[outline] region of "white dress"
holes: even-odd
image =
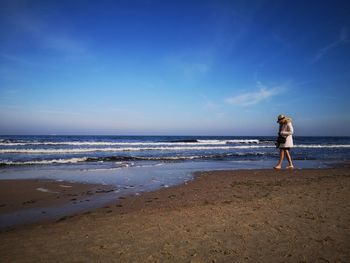
[[[282,142],[279,146],[279,148],[290,148],[294,146],[293,144],[293,140],[292,136],[294,132],[294,130],[291,122],[289,122],[287,123],[282,125],[280,133],[282,136],[286,138],[286,142],[282,144]]]

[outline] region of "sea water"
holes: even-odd
[[[114,167],[134,165],[136,161],[154,161],[161,162],[195,160],[220,160],[224,161],[241,160],[260,160],[275,159],[278,153],[275,149],[275,137],[235,137],[193,136],[0,136],[0,165],[27,165],[93,163],[110,162]],[[294,137],[293,157],[297,160],[324,160],[345,159],[349,158],[350,137]]]
[[[39,220],[45,217],[49,218],[67,215],[97,207],[123,196],[132,195],[138,195],[145,191],[149,191],[184,183],[193,179],[193,172],[209,170],[271,168],[276,164],[279,153],[275,146],[276,138],[263,136],[246,137],[188,136],[0,136],[0,179],[46,179],[88,183],[108,184],[114,186],[114,191],[90,202],[77,206],[69,204],[59,207],[45,208],[46,213],[42,216],[41,209],[27,210],[0,216],[0,227]],[[333,164],[350,160],[350,137],[296,137],[294,139],[295,146],[291,151],[294,162],[297,168],[310,168],[327,167]]]
[[[194,171],[228,169],[242,169],[271,168],[277,161],[279,153],[275,146],[276,137],[257,136],[247,137],[228,136],[224,137],[212,136],[0,136],[0,179],[41,178],[93,183],[111,184],[122,188],[131,185],[141,185],[134,191],[153,190],[161,186],[178,184],[190,179]],[[350,157],[350,137],[302,137],[294,136],[295,147],[291,151],[296,167],[303,168],[326,167],[333,163],[348,161]]]

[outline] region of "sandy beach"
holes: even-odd
[[[350,168],[344,167],[331,169],[311,169],[288,171],[258,170],[223,171],[211,171],[196,174],[195,179],[185,184],[121,199],[95,211],[45,224],[35,224],[1,232],[0,258],[2,262],[350,262]],[[38,199],[32,195],[17,201],[17,207],[22,205],[23,200]],[[2,196],[6,196],[9,187],[2,183]],[[12,197],[6,200],[2,199],[1,203],[10,204]],[[43,188],[58,190],[52,186],[47,185]],[[12,203],[9,207],[13,210],[16,205]],[[0,209],[10,209],[5,206]]]

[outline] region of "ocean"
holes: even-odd
[[[10,214],[0,215],[0,227],[5,227],[16,224],[64,216],[94,209],[119,198],[131,195],[138,195],[143,192],[155,190],[185,183],[193,179],[193,172],[209,170],[272,168],[277,162],[279,152],[275,147],[275,137],[257,136],[252,137],[230,136],[225,137],[211,136],[0,136],[0,180],[7,179],[47,179],[61,181],[89,183],[111,185],[115,188],[111,193],[77,204],[70,203],[63,206],[45,208],[45,215],[41,209],[28,209]],[[291,152],[296,168],[325,168],[341,162],[346,162],[350,160],[350,137],[302,137],[294,136],[295,146]]]
[[[159,164],[171,162],[204,161],[248,161],[275,160],[278,156],[278,152],[275,148],[275,137],[258,136],[250,137],[229,136],[225,137],[209,136],[0,136],[0,166],[40,166],[81,165],[100,166],[112,168],[118,168],[133,167],[145,162]],[[294,137],[295,146],[292,151],[293,159],[298,160],[341,161],[350,159],[350,137]]]
[[[145,183],[149,178],[153,178],[162,185],[170,185],[183,182],[192,176],[193,171],[221,169],[241,169],[272,168],[277,162],[279,153],[275,146],[276,137],[268,136],[256,136],[252,137],[242,136],[103,136],[55,136],[0,136],[0,179],[39,178],[119,185],[125,186],[127,182],[131,181],[148,189],[145,185],[152,185],[152,189],[160,186]],[[302,137],[294,136],[295,147],[291,151],[296,168],[308,168],[325,167],[350,160],[350,137]]]

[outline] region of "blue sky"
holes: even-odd
[[[297,135],[350,135],[350,107],[348,101],[350,97],[350,3],[346,1],[135,1],[27,1],[1,0],[0,8],[0,134],[70,134],[181,135],[274,135],[277,129],[275,120],[277,115],[282,113],[292,117]]]

